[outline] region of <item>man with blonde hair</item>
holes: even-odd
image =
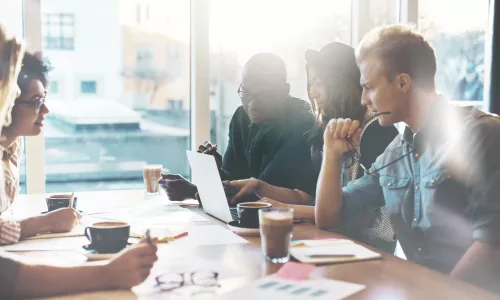
[[[349,119],[332,119],[326,128],[323,165],[318,183],[315,215],[318,226],[324,228],[357,226],[362,219],[358,217],[385,205],[390,215],[392,225],[406,255],[409,260],[436,270],[491,288],[497,285],[495,281],[499,258],[500,228],[500,123],[498,116],[489,115],[473,107],[460,107],[450,104],[435,91],[436,60],[434,50],[422,36],[409,28],[398,25],[390,25],[374,29],[364,37],[357,49],[356,56],[361,72],[361,84],[363,88],[362,103],[378,116],[379,123],[385,127],[402,121],[407,126],[403,133],[399,134],[363,177],[342,189],[340,185],[340,164],[342,156],[349,148],[348,144],[360,144],[360,123]]]

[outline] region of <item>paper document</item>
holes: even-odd
[[[291,255],[298,260],[305,263],[334,263],[365,260],[381,258],[381,255],[351,241],[339,240],[337,241],[332,241],[328,243],[313,242],[313,243],[305,241],[300,244],[296,244],[291,247]]]
[[[156,225],[173,225],[182,224],[186,225],[195,222],[207,222],[208,219],[188,209],[177,206],[167,206],[163,205],[160,207],[148,207],[139,209],[134,211],[133,209],[120,210],[110,213],[105,213],[86,216],[82,217],[81,223],[87,226],[97,222],[114,221],[121,221],[130,223],[131,225],[138,224],[145,224],[149,226]]]
[[[275,300],[290,299],[305,299],[326,300],[343,299],[352,295],[364,289],[364,285],[355,284],[346,282],[326,279],[308,280],[300,282],[282,279],[272,275],[255,281],[244,287],[222,295],[219,299],[236,299],[240,300],[261,299],[271,299]]]
[[[156,225],[150,226],[142,224],[134,224],[131,228],[131,237],[142,238],[147,229],[150,229],[150,234],[152,238],[156,238],[158,242],[162,243],[163,242],[167,242],[174,241],[175,237],[188,232],[188,229],[183,225],[167,225],[169,226],[161,225]]]
[[[4,246],[0,247],[0,251],[1,250],[12,252],[35,251],[47,251],[70,250],[77,250],[83,246],[89,243],[86,237],[66,237],[68,238],[46,239],[24,240],[16,244]]]
[[[189,235],[182,240],[195,246],[210,245],[237,244],[244,243],[248,243],[248,241],[239,236],[235,234],[231,231],[219,225],[210,225],[206,226],[192,226],[189,230]]]
[[[73,237],[84,236],[84,234],[85,226],[79,225],[72,230],[72,231],[64,233],[49,233],[41,234],[31,237],[24,239],[26,240],[47,239],[54,238]]]

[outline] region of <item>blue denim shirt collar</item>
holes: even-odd
[[[425,139],[425,144],[434,141],[441,141],[446,138],[441,132],[442,126],[439,125],[439,123],[442,118],[441,114],[444,107],[448,104],[447,100],[443,97],[439,95],[439,98],[433,103],[429,109],[429,112],[423,127],[415,135],[413,132],[407,125],[405,129],[401,141],[401,146],[405,143],[410,145],[421,153],[424,151],[423,143],[423,139]]]

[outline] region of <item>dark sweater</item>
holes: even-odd
[[[309,168],[311,163],[309,146],[305,142],[304,133],[313,126],[314,120],[309,104],[302,100],[290,97],[279,116],[273,122],[261,124],[252,124],[242,105],[237,109],[231,120],[229,130],[229,142],[223,158],[221,180],[234,180],[254,177],[276,186],[293,189],[301,189],[316,183],[316,178],[308,178],[302,171]]]

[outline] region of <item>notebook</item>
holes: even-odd
[[[360,261],[377,259],[381,259],[381,255],[349,240],[337,239],[323,239],[319,240],[298,240],[292,242],[290,253],[294,258],[301,262],[315,264],[340,263]]]

